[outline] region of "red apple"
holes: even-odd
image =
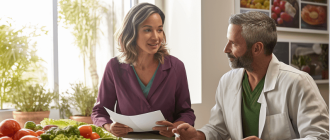
[[[275,6],[273,4],[271,7],[271,11],[274,12],[275,12]]]
[[[280,17],[286,22],[288,22],[292,20],[292,17],[285,12],[281,12]]]
[[[274,0],[273,4],[275,7],[280,5],[280,0]]]
[[[277,18],[277,21],[278,25],[284,24],[283,23],[283,19],[281,18]]]
[[[271,18],[275,20],[276,21],[278,17],[276,13],[272,13],[271,16]]]
[[[281,1],[279,6],[282,11],[285,11],[285,5],[286,1]]]
[[[276,6],[275,9],[275,11],[274,12],[279,16],[281,12],[281,11],[280,7]]]

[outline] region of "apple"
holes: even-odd
[[[273,4],[275,7],[280,5],[280,0],[274,0]]]
[[[274,12],[275,12],[275,6],[273,4],[271,7],[271,11]]]
[[[278,25],[284,24],[283,23],[283,19],[281,18],[277,18],[277,21]]]
[[[286,1],[281,1],[279,6],[282,11],[285,11],[285,7]]]
[[[281,12],[280,17],[281,18],[286,22],[288,22],[292,20],[292,17],[285,12]]]
[[[281,11],[280,7],[276,6],[275,9],[275,11],[274,12],[278,15],[280,15]]]
[[[276,13],[272,13],[271,16],[271,18],[275,20],[276,21],[278,17]]]

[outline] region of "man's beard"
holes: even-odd
[[[243,68],[250,72],[254,71],[253,70],[252,65],[253,60],[252,53],[251,49],[248,49],[243,56],[236,58],[234,55],[227,53],[228,58],[232,58],[234,60],[232,61],[229,60],[229,63],[230,67],[234,69],[239,68]]]

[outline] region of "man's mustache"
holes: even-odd
[[[236,57],[234,55],[227,53],[227,57],[230,58],[234,58],[235,60]]]

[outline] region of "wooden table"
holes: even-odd
[[[161,135],[158,135],[150,133],[130,133],[121,139],[126,140],[175,140],[175,138],[173,137],[169,138]]]

